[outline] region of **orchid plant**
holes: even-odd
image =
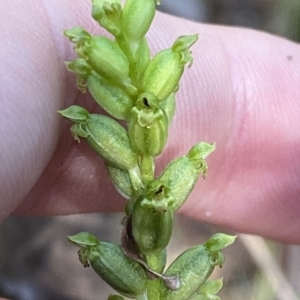
[[[64,32],[74,45],[78,58],[66,63],[67,68],[77,75],[77,86],[83,92],[89,91],[93,98],[110,116],[89,113],[85,108],[75,105],[58,112],[72,122],[71,132],[75,140],[83,139],[104,159],[107,171],[115,187],[126,201],[120,245],[100,240],[90,233],[82,232],[69,237],[70,241],[79,247],[79,259],[85,268],[91,265],[95,272],[119,294],[109,296],[108,300],[119,300],[127,298],[142,300],[216,300],[220,298],[216,295],[222,286],[222,280],[208,280],[215,267],[224,265],[224,258],[221,250],[233,243],[235,237],[220,233],[214,235],[202,245],[195,246],[185,251],[166,269],[167,247],[171,237],[174,217],[179,208],[184,204],[199,178],[206,176],[208,168],[205,158],[216,149],[214,143],[201,142],[193,146],[188,153],[171,161],[159,176],[155,176],[155,158],[161,154],[167,142],[169,128],[175,112],[176,103],[175,99],[179,86],[179,82],[186,66],[191,67],[193,60],[190,49],[197,40],[197,34],[178,37],[170,47],[151,57],[148,43],[145,36],[153,20],[158,0],[127,0],[122,7],[120,0],[92,0],[92,17],[111,34],[112,38],[92,35],[82,27],[76,27]],[[122,120],[125,126],[120,125],[118,120]]]

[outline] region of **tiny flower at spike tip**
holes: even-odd
[[[100,240],[90,233],[82,232],[67,238],[79,248],[78,257],[84,267],[91,267],[107,284],[115,290],[117,294],[107,296],[109,300],[135,299],[140,300],[190,300],[220,299],[217,294],[223,285],[223,279],[209,280],[211,274],[216,266],[222,266],[224,262],[223,249],[234,242],[235,237],[221,233],[216,234],[204,243],[186,250],[173,261],[166,270],[167,248],[172,234],[174,218],[178,209],[184,204],[200,177],[206,178],[208,170],[207,158],[215,149],[215,143],[199,142],[186,153],[172,160],[158,176],[155,172],[156,158],[163,152],[168,140],[169,131],[176,109],[176,95],[186,66],[191,67],[193,60],[191,48],[198,38],[197,34],[182,36],[176,39],[168,49],[163,50],[151,57],[146,35],[155,16],[157,0],[126,0],[123,6],[120,0],[92,0],[92,16],[99,25],[111,34],[111,38],[99,35],[93,35],[80,26],[65,30],[64,34],[73,44],[78,57],[71,61],[66,62],[66,68],[77,76],[77,88],[84,93],[88,91],[94,100],[108,115],[94,114],[83,107],[74,105],[59,111],[60,115],[72,122],[71,133],[76,141],[84,140],[104,162],[107,172],[115,188],[124,199],[124,218],[122,222],[122,235],[119,245]]]

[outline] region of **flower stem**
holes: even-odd
[[[160,299],[160,296],[159,287],[161,283],[161,279],[149,279],[147,283],[147,290],[148,300],[155,300]]]
[[[143,181],[143,182],[147,183],[154,179],[154,173],[155,167],[154,160],[152,156],[148,156],[144,155],[141,158],[140,164],[140,168]]]

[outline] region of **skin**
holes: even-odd
[[[264,33],[245,29],[198,24],[158,13],[148,36],[153,53],[170,46],[179,35],[199,33],[199,41],[192,48],[194,59],[194,65],[185,72],[177,98],[177,113],[171,128],[167,148],[157,160],[157,165],[164,166],[173,158],[186,153],[198,141],[216,142],[217,150],[208,158],[209,174],[205,181],[200,180],[181,212],[197,219],[226,227],[235,231],[257,234],[288,243],[300,243],[300,170],[298,166],[300,154],[300,107],[299,94],[300,72],[300,46],[290,41]],[[125,202],[114,189],[105,172],[103,162],[84,142],[76,143],[69,133],[70,123],[59,116],[56,111],[75,103],[83,106],[93,112],[101,112],[86,94],[81,94],[76,88],[74,75],[66,71],[63,61],[75,58],[71,43],[61,35],[63,30],[80,24],[93,33],[103,33],[90,18],[90,2],[79,0],[61,0],[45,1],[29,0],[0,2],[0,27],[6,29],[1,31],[0,60],[1,95],[0,126],[1,137],[0,148],[0,222],[10,215],[58,215],[95,212],[122,211]]]

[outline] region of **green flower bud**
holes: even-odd
[[[150,182],[147,186],[147,190],[146,190],[144,199],[140,202],[142,207],[154,210],[156,212],[162,213],[169,209],[170,208],[174,201],[172,197],[170,197],[171,192],[170,189],[164,181],[160,179],[155,179]]]
[[[162,274],[166,266],[167,260],[167,250],[165,247],[163,250],[157,253],[155,253],[147,254],[147,256],[146,258],[148,267],[152,270],[159,273],[160,274]]]
[[[98,21],[102,18],[101,17],[105,15],[105,6],[114,5],[112,4],[117,4],[121,5],[121,1],[119,0],[92,0],[92,17],[97,21]]]
[[[83,247],[90,247],[99,245],[99,240],[93,235],[87,232],[81,232],[77,234],[72,236],[68,236],[69,241],[73,243],[78,246]]]
[[[112,116],[117,119],[128,120],[130,115],[130,112],[133,106],[133,101],[132,97],[127,94],[123,89],[111,83],[97,74],[93,72],[87,79],[87,84],[90,92],[93,97],[98,104],[106,111]]]
[[[83,28],[79,26],[76,26],[69,30],[65,30],[64,33],[65,36],[69,38],[70,41],[76,44],[76,45],[77,50],[80,46],[84,44],[92,38],[91,34],[89,33]]]
[[[167,117],[169,126],[170,126],[171,122],[172,123],[175,112],[176,106],[175,93],[171,93],[168,97],[160,102],[160,106],[161,108],[165,113]]]
[[[161,287],[161,299],[170,300],[186,300],[193,296],[196,292],[205,282],[210,276],[214,269],[214,265],[212,262],[212,255],[210,251],[206,249],[204,245],[200,245],[191,248],[182,253],[170,266],[164,274],[170,276],[179,275],[180,286],[176,291],[172,291],[163,285]]]
[[[74,122],[75,123],[80,123],[86,121],[89,116],[89,112],[85,109],[82,107],[75,105],[73,105],[68,108],[67,109],[58,111],[62,116]]]
[[[220,300],[220,299],[216,294],[222,289],[223,285],[223,278],[219,278],[221,279],[214,280],[210,280],[204,283],[203,286],[201,286],[200,290],[195,295],[190,298],[190,300]]]
[[[205,160],[211,152],[212,153],[215,149],[215,143],[209,144],[211,143],[209,143],[202,142],[197,144],[193,147],[192,148],[187,155],[187,156],[196,166],[203,175],[203,179],[205,178],[207,174],[208,168],[207,164]]]
[[[82,92],[86,92],[86,87],[88,87],[91,94],[97,103],[112,116],[118,119],[129,119],[130,111],[133,105],[133,101],[132,97],[127,94],[122,88],[113,84],[109,81],[103,78],[96,73],[92,71],[91,67],[87,64],[86,60],[82,58],[77,59],[66,63],[67,69],[71,71],[78,75],[77,82],[77,86]]]
[[[186,156],[179,157],[171,162],[165,169],[161,174],[160,179],[166,183],[170,189],[170,197],[174,200],[173,207],[174,211],[178,210],[182,206],[193,189],[201,173],[205,174],[207,171],[207,166],[204,157],[207,157],[209,148],[211,153],[215,149],[214,144],[202,143],[196,144],[189,152]]]
[[[109,80],[123,82],[129,81],[129,63],[126,56],[123,52],[119,47],[117,43],[105,37],[101,36],[95,36],[91,38],[90,43],[85,45],[86,46],[83,50],[83,53],[87,56],[87,60],[92,69],[100,75]]]
[[[83,50],[85,54],[88,58],[88,62],[91,67],[100,75],[109,80],[115,81],[127,81],[129,77],[129,63],[123,51],[119,48],[118,44],[111,40],[105,37],[101,36],[94,36],[90,41],[90,45],[86,45],[85,51]]]
[[[91,247],[99,245],[99,243],[98,239],[94,236],[86,232],[81,232],[77,234],[72,236],[68,236],[69,241],[76,245],[80,247],[78,254],[79,260],[84,267],[89,267],[89,261],[87,257],[88,249]]]
[[[131,78],[136,80],[133,80],[138,87],[140,85],[140,81],[145,70],[150,61],[150,49],[147,41],[146,38],[142,39],[136,52],[134,55],[133,60],[131,63],[130,74]]]
[[[205,143],[206,142],[201,142],[192,147],[187,155],[191,160],[197,161],[202,159],[206,159],[210,153],[211,154],[215,149],[215,144]]]
[[[107,283],[114,289],[122,295],[126,297],[133,298],[144,293],[146,289],[147,277],[146,273],[142,266],[138,263],[129,257],[125,256],[120,246],[110,243],[105,242],[101,242],[97,247],[92,247],[89,253],[93,252],[97,252],[99,255],[99,257],[95,259],[91,259],[90,263],[95,272]]]
[[[75,60],[70,62],[66,62],[66,66],[68,70],[76,74],[77,74],[77,85],[78,89],[82,92],[86,92],[87,83],[86,82],[88,77],[91,73],[92,72],[91,68],[87,63],[85,59],[79,58]]]
[[[142,86],[142,90],[145,92],[150,92],[157,96],[161,100],[167,98],[177,87],[184,70],[184,65],[188,63],[191,64],[192,60],[191,51],[190,53],[189,48],[197,39],[197,35],[181,37],[175,41],[172,48],[162,51],[155,55],[148,65],[146,69],[141,82]],[[185,48],[183,45],[185,40],[186,41]],[[180,46],[179,48],[178,43]]]
[[[124,198],[129,200],[130,199],[135,196],[134,195],[134,190],[131,183],[129,175],[127,170],[122,169],[114,167],[106,163],[106,167],[108,171],[110,177],[114,185],[117,190]]]
[[[143,76],[142,75],[150,61],[150,49],[147,41],[145,37],[141,42],[136,55],[135,59],[137,62],[139,70],[139,76]]]
[[[70,38],[71,41],[75,43],[75,50],[80,57],[85,59],[90,67],[97,73],[104,78],[115,83],[121,84],[129,93],[136,93],[136,88],[131,85],[131,81],[129,75],[129,63],[126,56],[117,43],[103,36],[92,36],[82,28],[76,27],[72,29],[65,31],[65,35]]]
[[[173,51],[178,52],[184,52],[181,54],[185,55],[190,56],[190,52],[186,52],[184,51],[188,51],[191,46],[197,41],[198,37],[198,35],[196,34],[194,35],[180,36],[180,37],[176,39],[176,40],[172,46]]]
[[[147,187],[146,198],[140,197],[135,203],[132,214],[132,233],[135,241],[141,253],[147,255],[154,253],[158,253],[164,249],[165,249],[169,242],[171,236],[173,225],[173,211],[169,207],[172,199],[168,198],[168,188],[163,185],[161,181],[154,181]]]
[[[205,244],[206,248],[210,250],[211,251],[219,251],[227,247],[233,243],[235,241],[236,237],[237,236],[233,236],[222,233],[216,233],[218,234],[214,234]]]
[[[137,41],[143,38],[148,30],[151,24],[155,14],[156,9],[155,0],[127,0],[123,8],[122,21],[122,26],[123,32],[126,37],[129,41],[132,40]]]
[[[134,260],[125,256],[120,246],[110,243],[100,241],[94,236],[86,232],[82,232],[74,236],[70,236],[69,240],[80,247],[81,247],[80,260],[85,262],[89,261],[95,272],[106,282],[119,293],[129,298],[133,298],[144,293],[146,288],[147,278],[145,270]]]
[[[137,156],[132,147],[129,139],[125,129],[118,123],[112,119],[108,117],[101,115],[90,115],[86,121],[86,125],[84,127],[88,135],[87,141],[94,149],[99,154],[108,162],[112,165],[125,169],[131,169],[136,167],[137,161]]]
[[[204,298],[210,294],[215,294],[221,289],[222,285],[220,281],[204,285],[211,274],[215,266],[222,266],[224,261],[223,255],[220,251],[234,242],[235,237],[222,234],[216,234],[209,239],[204,245],[195,246],[182,253],[170,266],[165,273],[165,275],[173,276],[174,275],[179,275],[180,286],[177,290],[172,291],[165,286],[161,285],[161,299],[172,300],[185,300],[192,299],[196,300],[215,299],[213,298]],[[202,298],[195,295],[197,293],[201,293]],[[194,294],[195,296],[191,298]]]
[[[210,238],[204,245],[204,246],[211,254],[212,261],[211,262],[213,266],[218,266],[222,267],[225,261],[224,256],[220,251],[233,243],[236,237],[237,236],[231,236],[221,233],[217,233]],[[200,288],[195,295],[188,299],[195,300],[221,300],[216,294],[220,291],[223,286],[223,278],[216,280],[206,281]]]
[[[132,148],[131,144],[126,131],[118,122],[104,115],[89,114],[86,120],[73,125],[70,130],[77,141],[81,137],[85,138],[86,140],[96,152],[104,158],[109,164],[122,169],[133,169],[137,167],[137,155]],[[73,117],[70,113],[74,108],[74,105],[59,113],[72,121]]]
[[[166,143],[168,134],[168,123],[167,118],[165,114],[160,108],[157,100],[155,96],[150,93],[144,93],[139,96],[136,105],[131,111],[131,116],[128,127],[129,127],[128,131],[131,142],[134,147],[137,151],[143,155],[150,156],[155,156],[159,155],[162,151]]]
[[[93,7],[92,8],[92,16],[95,20],[99,22],[99,24],[109,32],[115,36],[119,36],[121,33],[121,23],[120,25],[122,7],[121,6],[121,1],[117,0],[92,0]]]

